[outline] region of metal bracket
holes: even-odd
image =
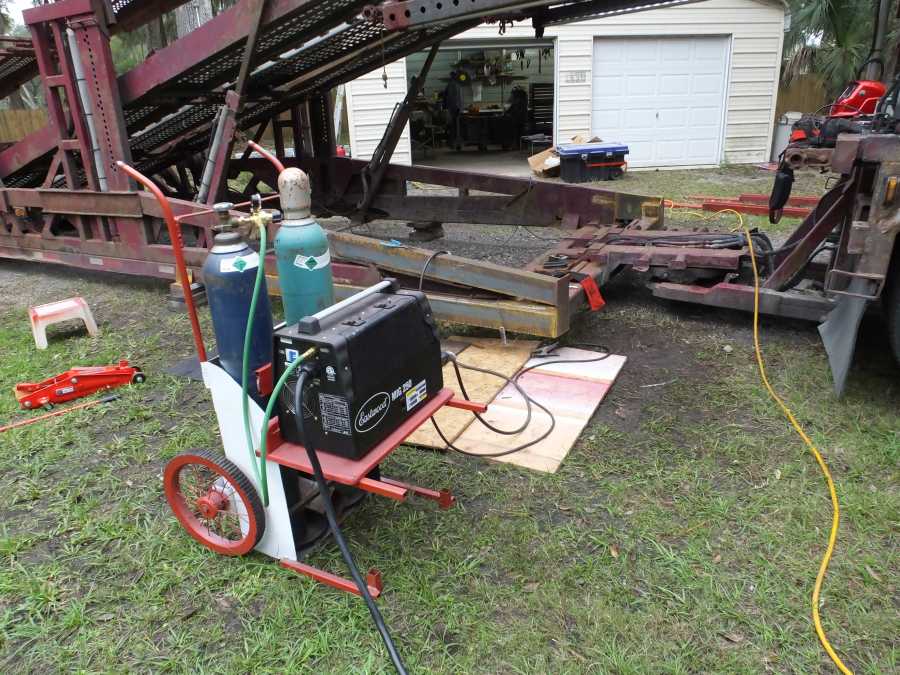
[[[412,105],[421,90],[438,50],[439,43],[435,43],[431,48],[428,55],[419,72],[403,101],[396,106],[381,140],[368,164],[361,172],[361,177],[364,187],[364,192],[362,198],[357,206],[361,218],[365,219],[368,210],[377,194],[386,169],[398,142],[409,120]]]
[[[878,299],[882,292],[885,282],[886,277],[882,274],[852,272],[833,268],[826,273],[825,286],[826,294],[858,298],[873,301]],[[850,279],[852,281],[858,279],[862,281],[869,282],[875,285],[875,290],[870,294],[834,289],[834,281],[835,277],[842,277]]]

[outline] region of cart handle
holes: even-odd
[[[172,244],[172,248],[175,259],[177,276],[182,287],[195,345],[198,357],[201,362],[208,361],[197,313],[192,294],[191,287],[183,252],[184,245],[180,228],[175,218],[170,202],[158,187],[148,178],[135,169],[121,161],[116,161],[117,166],[133,179],[141,184],[154,195],[160,205],[168,230]]]

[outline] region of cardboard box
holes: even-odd
[[[542,177],[547,177],[559,174],[559,159],[555,151],[555,147],[551,147],[529,157],[527,161],[533,173]]]
[[[531,156],[527,160],[532,171],[537,175],[541,177],[550,177],[559,176],[560,167],[560,162],[555,145]],[[581,135],[577,135],[571,139],[571,143],[602,142],[600,138],[596,137],[587,140]]]

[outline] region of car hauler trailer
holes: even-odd
[[[277,169],[247,145],[271,129],[278,163],[301,167],[312,177],[314,214],[343,214],[358,222],[376,219],[402,220],[424,227],[443,222],[563,227],[569,235],[524,270],[408,247],[390,248],[375,240],[343,232],[330,233],[338,297],[345,297],[389,274],[412,286],[424,276],[436,318],[554,338],[566,332],[575,312],[590,305],[589,290],[625,266],[648,273],[656,296],[748,310],[752,302],[747,241],[739,234],[665,230],[663,201],[589,186],[393,164],[389,160],[408,119],[415,91],[396,107],[371,161],[336,156],[330,90],[412,52],[428,49],[482,22],[530,21],[539,37],[547,25],[680,3],[595,0],[550,3],[504,0],[356,2],[352,0],[242,0],[122,75],[116,76],[110,48],[111,35],[141,26],[180,4],[179,0],[141,2],[122,0],[62,0],[24,12],[32,41],[10,43],[0,50],[3,92],[37,74],[41,79],[49,117],[48,125],[0,152],[0,256],[172,279],[173,253],[157,200],[139,189],[116,164],[121,160],[154,179],[178,216],[188,266],[199,274],[217,219],[210,205],[221,200],[239,202],[276,181]],[[852,352],[859,315],[868,304],[883,298],[896,354],[900,359],[900,294],[894,242],[898,228],[895,195],[899,159],[896,126],[886,125],[838,144],[828,162],[842,176],[783,246],[775,247],[760,234],[764,280],[762,312],[826,322],[826,341],[841,370]],[[413,181],[456,189],[451,196],[410,194],[406,187]],[[816,258],[823,242],[833,243],[829,262]],[[274,261],[267,261],[273,289],[277,291]],[[432,61],[428,58],[416,81],[423,82]]]

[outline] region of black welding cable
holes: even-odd
[[[550,427],[539,437],[510,449],[494,453],[485,453],[469,452],[459,448],[449,441],[440,428],[435,419],[431,418],[432,423],[437,433],[448,448],[461,454],[474,457],[493,458],[510,455],[519,452],[539,443],[551,435],[556,425],[556,419],[550,410],[527,393],[518,383],[518,379],[527,372],[547,365],[573,363],[590,363],[604,360],[610,356],[610,351],[604,347],[604,353],[599,356],[586,359],[555,359],[534,364],[521,369],[511,378],[495,371],[459,363],[459,368],[491,375],[500,378],[513,386],[524,398],[529,411],[528,418],[524,427],[531,421],[531,404],[546,412],[550,420]],[[464,386],[459,369],[455,368],[456,375],[459,383],[461,392],[466,400],[470,400]],[[497,430],[475,413],[476,418],[487,427],[500,433],[510,433]],[[451,361],[457,366],[456,356],[448,353]]]
[[[503,435],[515,435],[525,430],[531,422],[532,416],[532,405],[530,397],[528,395],[514,379],[507,378],[496,372],[474,367],[468,367],[473,370],[494,376],[500,377],[504,379],[517,390],[520,395],[526,402],[526,418],[523,422],[517,429],[509,430],[504,430],[494,426],[483,418],[480,413],[473,411],[473,413],[480,423],[493,432]],[[462,379],[460,371],[460,367],[467,367],[458,363],[454,353],[445,352],[454,367],[455,373],[461,392],[466,400],[471,400],[468,394]]]
[[[341,531],[325,477],[316,451],[311,443],[307,443],[303,419],[303,393],[310,372],[302,367],[294,393],[294,410],[298,412],[296,416],[299,435],[307,451],[331,531],[355,582],[364,600],[396,670],[399,675],[406,675],[407,671],[397,650],[382,616],[361,575]]]

